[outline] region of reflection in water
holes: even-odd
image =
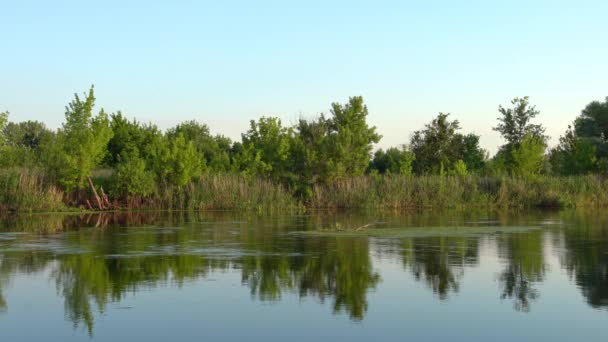
[[[363,320],[368,308],[368,293],[381,283],[381,270],[372,259],[373,254],[386,254],[400,261],[409,274],[432,290],[440,300],[448,300],[451,293],[458,292],[467,269],[478,267],[484,255],[480,252],[483,241],[505,264],[498,276],[500,291],[497,297],[512,299],[515,310],[527,312],[540,294],[537,285],[544,281],[548,271],[545,252],[547,242],[559,255],[561,264],[576,282],[589,304],[595,307],[608,307],[608,216],[563,213],[534,215],[509,218],[501,215],[488,219],[472,220],[471,215],[419,215],[376,217],[352,215],[323,215],[288,217],[264,217],[224,213],[197,214],[147,212],[139,213],[102,214],[77,216],[41,215],[7,217],[0,224],[0,312],[10,310],[3,292],[10,284],[11,275],[37,273],[48,270],[64,303],[66,316],[76,327],[82,324],[92,334],[96,312],[104,313],[109,303],[121,301],[127,294],[159,286],[183,286],[189,281],[204,278],[215,271],[237,271],[254,299],[267,302],[279,302],[285,292],[331,302],[335,313],[345,312],[352,320]],[[425,227],[476,225],[505,225],[504,232],[491,235],[429,235],[396,239],[386,239],[387,243],[370,243],[374,238],[296,235],[291,231],[316,229],[320,227],[356,227],[381,220],[385,227]],[[569,224],[548,226],[544,229],[508,234],[508,225],[537,225],[555,221]]]
[[[423,280],[442,300],[447,298],[450,291],[458,292],[459,288],[459,280],[463,275],[465,265],[472,265],[477,263],[478,255],[478,239],[466,237],[428,237],[424,238],[419,238],[403,239],[402,244],[402,258],[404,266],[409,267],[416,280]]]
[[[582,213],[570,213],[564,216],[568,221],[576,222],[576,229],[564,229],[564,246],[561,260],[564,267],[574,279],[587,301],[592,307],[608,309],[608,214],[599,215],[595,213]]]
[[[528,312],[530,309],[530,303],[538,298],[539,294],[538,290],[534,288],[534,283],[541,282],[544,278],[546,267],[543,256],[543,252],[542,235],[537,232],[532,233],[514,234],[505,235],[498,239],[499,253],[502,258],[506,261],[506,266],[499,276],[499,280],[501,284],[502,290],[501,299],[510,298],[514,300],[514,308],[518,311]]]

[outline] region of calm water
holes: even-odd
[[[204,340],[247,341],[303,341],[344,339],[350,341],[436,341],[440,340],[473,341],[606,341],[608,337],[608,214],[595,211],[509,214],[480,212],[439,214],[432,212],[402,215],[319,214],[306,216],[260,216],[229,213],[173,214],[154,212],[129,214],[74,216],[44,215],[9,217],[0,221],[0,341],[200,341]],[[374,221],[378,224],[361,231],[394,229],[402,234],[371,237],[297,233],[314,230],[353,229]]]

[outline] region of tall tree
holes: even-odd
[[[341,177],[349,175],[363,175],[368,165],[371,155],[373,144],[379,142],[381,136],[376,131],[376,127],[370,127],[367,122],[368,110],[361,96],[356,96],[350,98],[348,103],[343,105],[338,103],[333,103],[331,111],[332,116],[329,120],[329,134],[328,141],[329,161],[328,168],[330,173],[329,177]]]
[[[284,181],[288,178],[292,177],[288,170],[287,164],[290,157],[290,152],[291,130],[282,126],[281,120],[274,117],[262,117],[257,122],[252,120],[250,123],[250,128],[246,133],[242,135],[242,141],[243,149],[238,159],[241,170],[247,174],[268,177],[276,181]]]
[[[209,127],[205,124],[201,124],[194,120],[190,120],[182,123],[167,131],[167,135],[172,136],[176,136],[181,133],[187,141],[192,141],[198,153],[202,155],[205,159],[207,167],[212,171],[217,172],[230,171],[230,161],[229,150],[231,146],[230,140],[222,136],[212,136]]]
[[[500,165],[499,169],[503,169],[510,174],[515,174],[523,176],[531,176],[541,172],[542,167],[538,167],[538,162],[542,166],[547,137],[544,135],[545,129],[541,124],[532,124],[531,120],[537,116],[540,112],[529,101],[529,96],[521,98],[516,98],[511,101],[513,108],[505,108],[499,105],[499,111],[501,115],[498,119],[499,123],[494,129],[500,133],[507,142],[507,143],[500,148],[493,161],[494,165]]]
[[[108,142],[112,136],[112,131],[109,125],[109,118],[102,109],[97,116],[93,116],[93,111],[95,100],[93,85],[82,100],[76,93],[75,98],[66,108],[66,121],[58,132],[54,142],[48,145],[45,155],[45,161],[49,170],[57,179],[60,184],[68,191],[83,188],[85,184],[86,177],[90,175],[93,168],[99,164],[105,155]]]
[[[415,159],[414,153],[408,150],[406,146],[402,146],[401,148],[392,147],[387,149],[386,151],[380,149],[375,152],[372,160],[370,163],[370,170],[374,170],[381,174],[391,174],[412,175],[412,164]]]
[[[499,111],[501,115],[498,119],[499,123],[493,130],[500,132],[503,137],[507,140],[508,144],[514,145],[520,143],[526,134],[530,134],[534,136],[542,137],[544,138],[545,129],[539,124],[533,124],[529,122],[540,113],[535,106],[530,105],[529,98],[530,97],[526,96],[522,98],[516,98],[511,101],[513,108],[505,108],[499,105]]]
[[[458,120],[449,121],[449,114],[444,113],[441,113],[421,130],[416,131],[412,137],[410,146],[415,155],[415,159],[413,164],[414,170],[417,174],[437,174],[454,168],[458,161],[462,161],[468,170],[472,171],[481,169],[485,161],[486,152],[479,147],[479,137],[473,134],[463,135],[457,131],[461,128]],[[464,168],[462,163],[458,163],[460,169]]]

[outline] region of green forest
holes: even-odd
[[[493,157],[479,145],[480,135],[462,133],[459,121],[448,113],[441,113],[418,130],[402,146],[373,150],[382,137],[376,128],[368,124],[368,109],[361,96],[351,97],[346,103],[332,103],[329,112],[312,119],[301,119],[293,126],[284,125],[278,117],[263,117],[252,121],[238,142],[211,132],[206,124],[192,120],[163,131],[153,124],[130,120],[120,112],[110,113],[95,108],[95,95],[93,86],[87,93],[76,96],[65,108],[65,120],[60,129],[52,130],[39,121],[11,122],[9,112],[0,113],[0,208],[5,211],[86,209],[96,210],[139,208],[194,209],[248,209],[361,208],[382,207],[396,209],[424,207],[495,206],[510,207],[558,207],[603,206],[608,204],[608,187],[604,176],[608,173],[608,100],[591,102],[577,115],[573,112],[573,121],[554,148],[548,148],[548,137],[538,117],[540,113],[527,97],[515,98],[506,106],[498,105],[496,129],[505,142]]]

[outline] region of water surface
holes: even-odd
[[[212,340],[235,341],[302,341],[346,339],[350,341],[435,341],[439,340],[518,341],[604,341],[608,335],[608,215],[597,211],[516,213],[476,212],[380,214],[318,213],[307,215],[253,215],[221,212],[203,213],[173,213],[153,212],[88,215],[22,215],[0,219],[0,341],[189,341]]]

